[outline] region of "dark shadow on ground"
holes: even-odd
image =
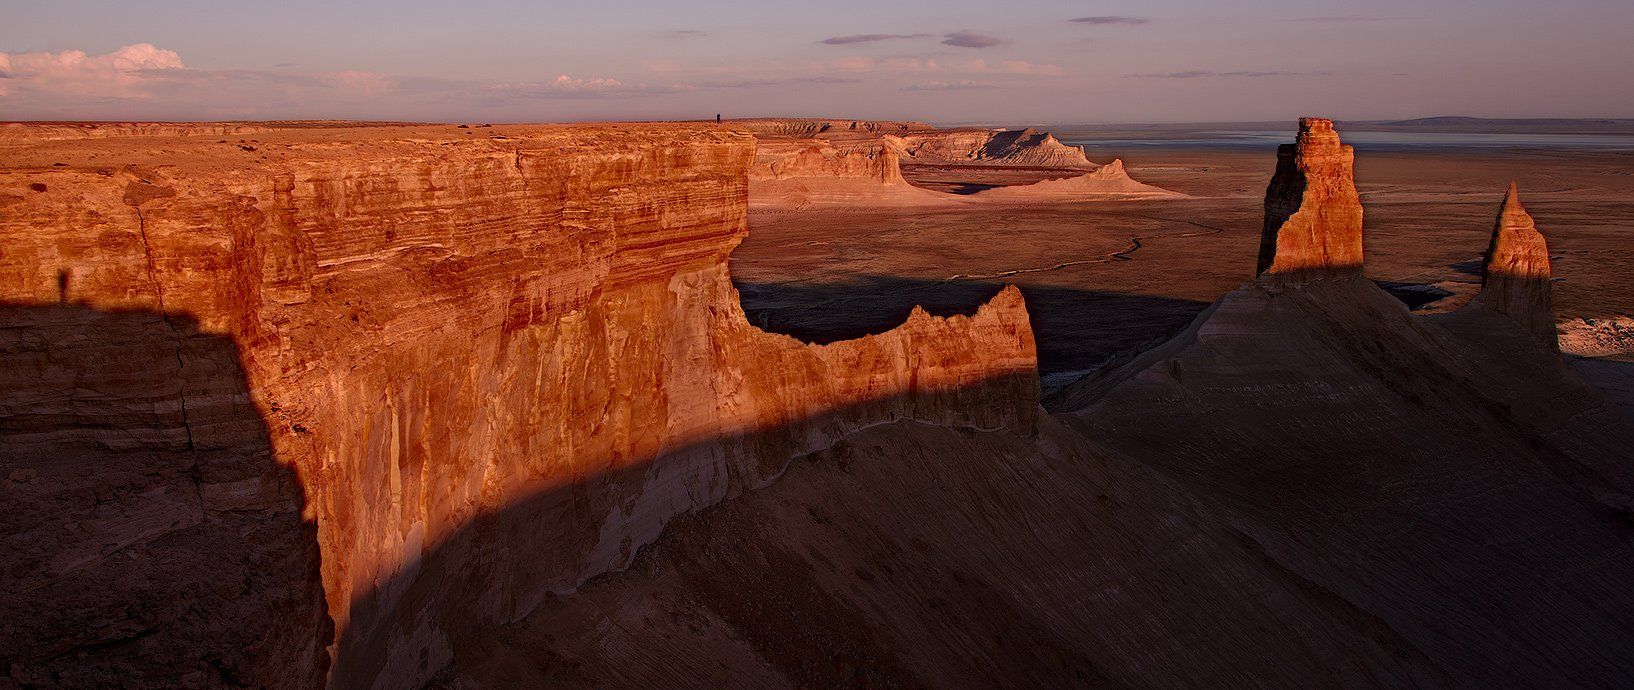
[[[448,664],[481,656],[480,647],[506,625],[578,586],[580,578],[626,567],[651,537],[631,538],[630,533],[656,535],[675,509],[674,520],[773,481],[798,457],[821,449],[854,431],[920,413],[959,428],[1031,434],[1037,411],[1035,399],[1016,393],[1032,385],[1031,372],[1022,372],[936,392],[925,388],[854,403],[805,418],[787,419],[757,430],[701,432],[697,441],[642,458],[575,457],[573,469],[537,479],[538,490],[520,490],[499,509],[481,512],[436,543],[428,544],[419,561],[401,568],[352,601],[348,627],[340,634],[332,687],[419,687],[436,678],[446,681],[461,670]],[[775,615],[752,624],[779,633],[777,661],[791,677],[803,679],[807,687],[915,686],[868,637],[869,625],[814,606],[809,611],[835,615],[832,619]],[[607,684],[606,674],[584,672],[547,655],[529,664],[550,680],[547,686]],[[733,596],[749,617],[771,603],[739,589]],[[664,684],[697,685],[697,680],[669,678]],[[626,532],[615,525],[644,525]]]
[[[988,190],[1000,187],[1001,185],[967,182],[963,183],[957,183],[945,191],[959,195],[969,195]]]
[[[55,305],[0,305],[0,479],[5,509],[0,512],[0,665],[23,687],[314,687],[323,683],[332,628],[321,589],[316,526],[301,517],[306,498],[292,470],[276,462],[266,424],[250,399],[237,348],[229,337],[203,334],[188,316],[141,311],[111,312],[68,303]]]
[[[1376,285],[1403,303],[1411,310],[1417,310],[1453,295],[1454,293],[1434,285],[1417,283],[1373,280]]]
[[[1597,388],[1616,404],[1634,420],[1634,360],[1627,355],[1618,357],[1585,357],[1566,355],[1566,361],[1584,380]]]
[[[883,332],[901,323],[916,304],[935,315],[971,314],[1007,284],[1001,281],[930,281],[879,275],[862,275],[846,281],[831,283],[763,283],[735,282],[750,322],[765,330],[786,334],[808,342],[825,343]],[[1045,376],[1092,370],[1128,349],[1158,344],[1181,330],[1210,304],[1201,301],[1104,292],[1045,285],[1021,285],[1039,349],[1040,373]]]

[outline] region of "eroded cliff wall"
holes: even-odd
[[[748,327],[725,270],[725,257],[746,233],[746,174],[755,153],[751,136],[704,125],[273,130],[227,139],[208,136],[5,141],[0,298],[13,305],[71,304],[97,313],[124,310],[195,322],[197,332],[235,342],[245,384],[241,397],[264,417],[272,467],[292,469],[306,497],[292,502],[316,528],[324,602],[336,628],[332,685],[407,685],[427,679],[450,659],[450,640],[473,628],[520,618],[548,596],[625,565],[673,517],[774,479],[790,457],[823,447],[849,431],[900,418],[1027,433],[1037,410],[1032,337],[1018,291],[1007,290],[973,317],[935,318],[919,311],[894,332],[817,347]],[[7,472],[51,465],[53,459],[15,452],[8,436]],[[197,445],[209,443],[216,431],[190,416],[176,421]],[[54,528],[44,516],[13,526],[27,535]],[[213,398],[187,396],[183,385],[175,404],[193,411]],[[15,664],[38,661],[7,646]]]

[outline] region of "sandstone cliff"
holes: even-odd
[[[1265,214],[1257,272],[1275,274],[1351,274],[1359,272],[1362,264],[1362,208],[1354,184],[1352,147],[1342,144],[1329,119],[1301,118],[1295,144],[1279,146],[1276,172],[1266,193]]]
[[[928,124],[916,122],[828,119],[776,118],[733,119],[727,123],[763,135],[806,138],[821,135],[832,137],[843,137],[847,135],[905,134],[918,131],[930,131],[936,129]]]
[[[963,164],[1074,168],[1093,169],[1098,167],[1087,159],[1081,147],[1065,145],[1049,133],[1029,128],[1020,130],[954,129],[903,134],[904,152],[919,164]]]
[[[1320,248],[1361,246],[1345,165],[1297,148],[1291,160],[1294,207],[1267,203],[1279,235],[1272,258],[1320,271],[1324,281],[1256,280],[1220,300],[1177,338],[1067,392],[1072,414],[1039,415],[1032,335],[1020,292],[1007,288],[972,315],[939,319],[917,309],[896,330],[816,347],[748,326],[723,261],[744,235],[753,138],[708,124],[563,127],[278,129],[241,142],[170,135],[0,142],[0,475],[8,502],[0,564],[0,654],[13,684],[302,687],[531,686],[1177,686],[1213,677],[1267,685],[1613,685],[1630,676],[1634,428],[1507,312],[1481,307],[1421,318]]]
[[[1006,291],[972,318],[938,319],[919,312],[895,332],[817,347],[748,327],[725,270],[725,257],[745,233],[745,192],[754,141],[710,126],[606,126],[594,127],[495,127],[478,135],[450,127],[262,131],[253,145],[194,138],[142,138],[141,142],[10,140],[4,153],[0,299],[30,308],[69,303],[77,313],[144,313],[139,339],[176,360],[182,375],[132,363],[162,380],[162,399],[107,372],[71,379],[107,398],[78,396],[50,383],[8,404],[32,410],[56,396],[115,410],[163,399],[159,444],[189,438],[174,460],[119,446],[99,450],[148,473],[199,464],[199,448],[226,448],[243,468],[198,480],[203,498],[171,498],[167,483],[137,483],[128,505],[157,516],[209,510],[216,490],[256,511],[303,511],[322,555],[322,601],[298,586],[260,601],[223,600],[203,590],[187,616],[137,620],[96,638],[53,628],[51,639],[25,645],[39,631],[7,627],[3,646],[14,670],[49,684],[65,667],[168,684],[191,669],[156,643],[217,635],[227,648],[266,638],[262,658],[295,663],[329,640],[324,604],[337,629],[331,683],[345,686],[418,684],[449,662],[452,637],[525,615],[548,596],[623,566],[674,517],[774,479],[791,456],[820,449],[848,431],[899,418],[1028,432],[1036,410],[1033,344],[1019,293]],[[120,521],[85,526],[103,548],[70,558],[71,542],[42,547],[51,561],[6,568],[16,594],[75,573],[107,573],[117,558],[190,588],[213,577],[212,551],[172,545],[189,524],[156,517],[154,527],[133,533]],[[40,429],[6,434],[5,471],[62,504],[11,518],[12,538],[43,546],[65,510],[97,510],[90,488],[69,492],[44,442],[90,424],[45,414]],[[273,544],[293,562],[245,554],[246,563],[294,574],[311,563],[298,522]],[[62,332],[21,322],[13,332],[56,361],[98,356],[48,342]],[[221,358],[242,360],[241,391],[194,390],[193,369],[225,370]],[[244,663],[221,671],[251,684],[302,685],[302,677]],[[238,418],[214,410],[251,403],[268,424],[260,452]],[[192,332],[237,346],[211,360],[192,354]],[[165,575],[132,548],[154,549],[182,571]],[[306,498],[289,499],[273,478],[292,470]],[[120,603],[147,590],[118,580],[105,599]],[[123,644],[135,663],[114,663]],[[526,511],[502,511],[539,495]],[[468,530],[480,515],[505,515]],[[271,627],[232,626],[242,618]]]
[[[954,202],[946,195],[912,186],[901,174],[899,149],[891,139],[872,138],[837,145],[825,139],[799,139],[761,138],[757,145],[755,162],[749,173],[749,198],[753,209],[804,209],[816,206],[865,208],[881,206],[911,206],[944,205]]]
[[[1512,182],[1497,214],[1490,246],[1486,252],[1481,292],[1477,294],[1469,308],[1487,308],[1505,314],[1552,348],[1557,346],[1556,326],[1551,297],[1549,252],[1543,235],[1539,233],[1532,218],[1520,201],[1516,187]]]

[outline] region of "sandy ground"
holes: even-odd
[[[1212,301],[1251,278],[1262,216],[1262,196],[1276,162],[1272,150],[1145,148],[1089,151],[1098,163],[1122,157],[1135,179],[1191,195],[1190,199],[1064,203],[1018,208],[960,208],[944,211],[821,211],[752,214],[750,238],[732,255],[732,273],[756,325],[817,342],[887,330],[919,303],[938,314],[967,313],[1007,283],[1021,284],[1035,321],[1046,388],[1176,332]],[[1634,152],[1450,149],[1357,151],[1357,179],[1366,209],[1368,275],[1427,312],[1457,307],[1477,288],[1479,266],[1504,187],[1512,178],[1552,247],[1557,315],[1564,325],[1634,315]],[[949,191],[1032,182],[1053,176],[1047,169],[908,167],[904,176],[926,188]]]

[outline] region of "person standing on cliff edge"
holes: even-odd
[[[717,124],[719,124],[722,122],[722,118],[721,114],[717,114],[716,119]]]

